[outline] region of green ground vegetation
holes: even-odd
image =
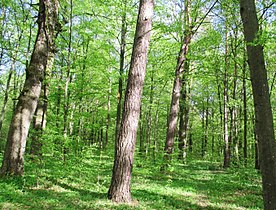
[[[61,157],[44,155],[41,159],[32,160],[27,155],[26,160],[26,171],[24,177],[0,178],[0,209],[7,209],[120,209],[236,209],[263,209],[261,186],[261,179],[259,173],[255,170],[251,168],[234,168],[225,170],[221,168],[220,163],[200,160],[187,160],[186,164],[181,164],[175,159],[167,172],[161,174],[160,169],[162,162],[155,161],[141,157],[136,153],[135,163],[133,171],[132,192],[134,200],[132,204],[126,205],[120,205],[113,203],[107,199],[107,193],[110,182],[113,160],[113,153],[111,149],[102,151],[95,148],[89,148],[84,151],[78,156],[67,157],[64,163]]]

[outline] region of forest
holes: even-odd
[[[276,210],[276,70],[276,0],[87,0],[1,0],[0,5],[0,201],[0,209],[193,209],[236,210],[255,209]]]

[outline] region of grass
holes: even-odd
[[[88,149],[82,157],[75,158],[71,157],[65,163],[60,159],[49,156],[45,156],[42,161],[33,162],[26,160],[25,176],[13,178],[4,178],[0,179],[0,209],[7,209],[113,209],[211,209],[257,209],[263,209],[260,176],[254,169],[236,169],[224,170],[220,168],[218,164],[205,161],[191,161],[187,164],[181,164],[174,162],[167,173],[161,173],[159,169],[161,164],[157,163],[153,164],[151,161],[136,157],[133,171],[132,188],[132,195],[135,200],[132,205],[121,205],[113,203],[107,199],[106,195],[110,183],[113,160],[113,155],[106,151],[100,152],[95,149]]]

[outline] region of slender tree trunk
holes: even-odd
[[[63,119],[64,117],[63,127],[63,131],[65,142],[68,134],[68,119],[69,105],[70,93],[69,89],[69,85],[71,82],[71,60],[72,42],[72,31],[73,13],[73,4],[72,0],[70,0],[70,9],[69,28],[69,35],[67,61],[67,65],[66,80],[64,92],[64,112]]]
[[[192,83],[188,76],[189,74],[189,64],[187,60],[185,63],[186,75],[183,75],[182,82],[183,83],[181,92],[180,107],[180,111],[179,118],[180,116],[179,125],[179,134],[178,132],[179,138],[178,150],[179,149],[178,159],[181,160],[186,161],[188,143],[189,129],[189,117],[190,105],[189,101],[191,85]]]
[[[211,137],[212,135],[211,140],[211,148],[212,158],[214,157],[215,147],[215,132],[216,126],[214,122],[215,121],[214,117],[215,119],[215,112],[213,108],[211,110],[211,126],[210,124],[211,130],[211,134],[212,132]]]
[[[24,156],[27,137],[31,121],[37,105],[41,90],[42,83],[50,52],[54,52],[54,40],[56,36],[56,31],[59,27],[58,22],[58,2],[55,0],[48,1],[44,0],[40,0],[39,3],[38,26],[38,31],[31,59],[30,64],[26,70],[26,78],[23,90],[20,95],[18,101],[10,126],[4,157],[1,169],[1,175],[23,175],[24,171]]]
[[[205,103],[203,99],[202,105],[203,103],[202,108],[202,112],[201,110],[202,115],[201,120],[201,128],[202,132],[201,137],[201,157],[204,158],[205,152],[205,141],[204,143],[205,137],[205,116],[206,118],[205,114],[206,116],[205,110],[205,106],[204,102]]]
[[[111,117],[110,113],[111,107],[111,102],[110,98],[112,90],[112,82],[110,78],[109,79],[109,88],[108,95],[107,100],[108,98],[107,105],[107,110],[106,125],[105,137],[104,148],[107,147],[109,140],[109,129],[111,121]]]
[[[230,154],[231,150],[230,149],[230,145],[228,129],[228,73],[227,73],[229,65],[228,56],[228,29],[226,29],[226,34],[225,57],[225,63],[224,82],[224,103],[223,107],[224,111],[224,149],[224,163],[223,167],[227,169],[230,165]]]
[[[122,109],[122,105],[123,97],[122,99],[123,91],[123,77],[125,65],[125,60],[126,42],[126,34],[127,30],[126,19],[126,1],[124,1],[124,6],[123,4],[124,9],[122,17],[121,30],[121,34],[120,53],[120,65],[119,76],[118,93],[117,97],[118,101],[117,108],[116,122],[115,139],[117,139],[120,128],[121,118]]]
[[[41,139],[43,132],[43,131],[46,127],[46,120],[48,104],[48,95],[50,83],[49,82],[44,80],[44,84],[42,85],[42,89],[40,95],[40,96],[35,113],[35,115],[33,125],[35,131],[32,137],[31,148],[30,153],[33,155],[42,155],[41,150],[42,144]],[[49,53],[48,58],[47,66],[45,72],[45,79],[49,81],[50,72],[52,68],[54,60],[54,53]]]
[[[2,43],[4,39],[5,34],[5,30],[4,26],[5,26],[7,21],[6,16],[7,16],[6,12],[7,14],[6,10],[6,6],[2,6],[1,10],[0,12],[1,12],[0,33],[1,37],[0,42],[1,46],[3,46],[3,43]],[[4,47],[1,47],[0,58],[0,65],[2,65],[2,61],[4,53]]]
[[[248,157],[247,152],[247,118],[248,120],[247,113],[247,99],[246,82],[246,57],[244,54],[243,69],[243,119],[244,117],[243,126],[243,151],[244,165],[247,166],[247,161]]]
[[[1,111],[0,122],[0,135],[1,133],[2,127],[6,112],[7,105],[9,97],[10,85],[13,73],[15,73],[15,65],[17,56],[17,52],[19,48],[23,33],[23,31],[21,30],[19,35],[18,42],[16,45],[15,54],[11,56],[13,57],[13,58],[10,70],[9,71],[8,77],[6,85],[6,87],[3,104]],[[2,51],[0,54],[0,65],[2,62],[3,53]],[[6,19],[4,19],[2,24],[4,24],[5,20]],[[4,13],[5,14],[5,11],[3,11]],[[5,15],[4,16],[3,18],[5,18]],[[3,49],[1,50],[3,51]],[[2,26],[3,28],[3,25]],[[1,33],[2,35],[2,32]]]
[[[170,162],[171,156],[173,152],[174,144],[174,139],[177,122],[178,118],[180,94],[182,85],[181,80],[182,73],[184,72],[184,63],[185,63],[188,52],[189,45],[191,41],[192,36],[192,32],[191,32],[189,27],[191,23],[190,14],[190,7],[191,3],[190,0],[185,0],[185,22],[189,24],[186,27],[184,34],[184,39],[178,56],[176,68],[175,73],[175,77],[173,87],[172,96],[169,114],[168,119],[166,139],[165,146],[165,157],[164,155],[165,162],[164,167],[163,165],[162,170],[166,168],[167,163]]]
[[[148,155],[151,151],[152,145],[151,147],[152,141],[152,133],[153,121],[152,110],[153,104],[154,86],[154,73],[155,72],[151,71],[151,76],[150,74],[151,82],[150,91],[149,108],[147,116],[147,129],[146,136],[147,140],[146,151],[146,155]]]
[[[204,130],[204,140],[203,145],[204,143],[203,152],[203,157],[205,157],[207,153],[208,143],[208,137],[209,121],[209,96],[208,96],[206,104],[205,115],[204,114],[205,118],[205,126],[204,123],[204,119],[203,122],[203,126],[205,127]]]
[[[267,210],[276,210],[276,146],[272,111],[269,96],[269,90],[263,50],[263,46],[259,42],[259,26],[257,17],[256,8],[254,0],[240,0],[240,9],[244,30],[244,34],[246,42],[247,51],[251,82],[252,86],[256,121],[256,133],[259,145],[259,154],[263,188],[264,208]]]
[[[217,71],[216,71],[216,77],[217,87],[217,91],[219,107],[219,130],[218,141],[219,143],[218,156],[221,156],[221,142],[224,138],[224,125],[223,120],[224,122],[224,118],[223,109],[224,111],[223,101],[221,101],[225,98],[222,99],[221,92],[222,92],[221,83],[219,76],[219,72]]]
[[[142,90],[146,72],[146,65],[152,24],[153,10],[154,4],[153,0],[140,0],[139,12],[138,16],[135,36],[132,54],[127,86],[125,96],[124,108],[121,126],[115,148],[115,156],[111,184],[108,193],[108,198],[113,201],[121,203],[124,202],[131,202],[132,200],[130,187],[133,163],[134,150],[136,141],[137,131],[140,112]]]
[[[233,156],[235,159],[235,163],[238,164],[239,162],[239,150],[238,131],[237,127],[238,125],[237,121],[238,113],[238,108],[236,104],[235,105],[237,98],[237,88],[238,72],[237,53],[237,49],[238,45],[237,40],[237,33],[238,33],[237,29],[234,29],[234,41],[231,42],[231,43],[234,65],[233,85],[232,98],[234,102],[234,105],[232,105],[231,110],[231,120],[230,124],[231,124],[230,128],[231,138],[230,142],[233,142]]]
[[[0,122],[0,134],[1,134],[3,122],[5,117],[7,104],[8,103],[9,93],[10,88],[10,84],[14,69],[14,62],[16,61],[14,61],[10,70],[9,71],[8,79],[7,80],[5,92],[3,104],[1,111]]]
[[[143,118],[142,112],[143,114],[142,104],[140,107],[140,115],[139,119],[140,117],[139,124],[139,152],[142,156],[145,152],[145,148],[144,133],[144,124],[143,120],[142,116]]]

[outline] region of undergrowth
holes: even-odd
[[[5,178],[0,178],[0,208],[5,209],[120,209],[228,209],[263,209],[260,176],[253,168],[237,168],[226,170],[221,169],[219,164],[206,161],[190,161],[186,164],[180,164],[176,161],[170,166],[168,171],[160,173],[161,162],[149,160],[137,155],[135,159],[135,165],[133,170],[132,189],[133,203],[128,205],[121,205],[113,203],[107,199],[107,193],[111,178],[111,174],[113,161],[113,155],[108,151],[99,151],[95,148],[82,153],[82,156],[76,157],[67,157],[65,162],[59,157],[45,156],[41,159],[33,160],[26,158],[25,174],[23,177]]]

